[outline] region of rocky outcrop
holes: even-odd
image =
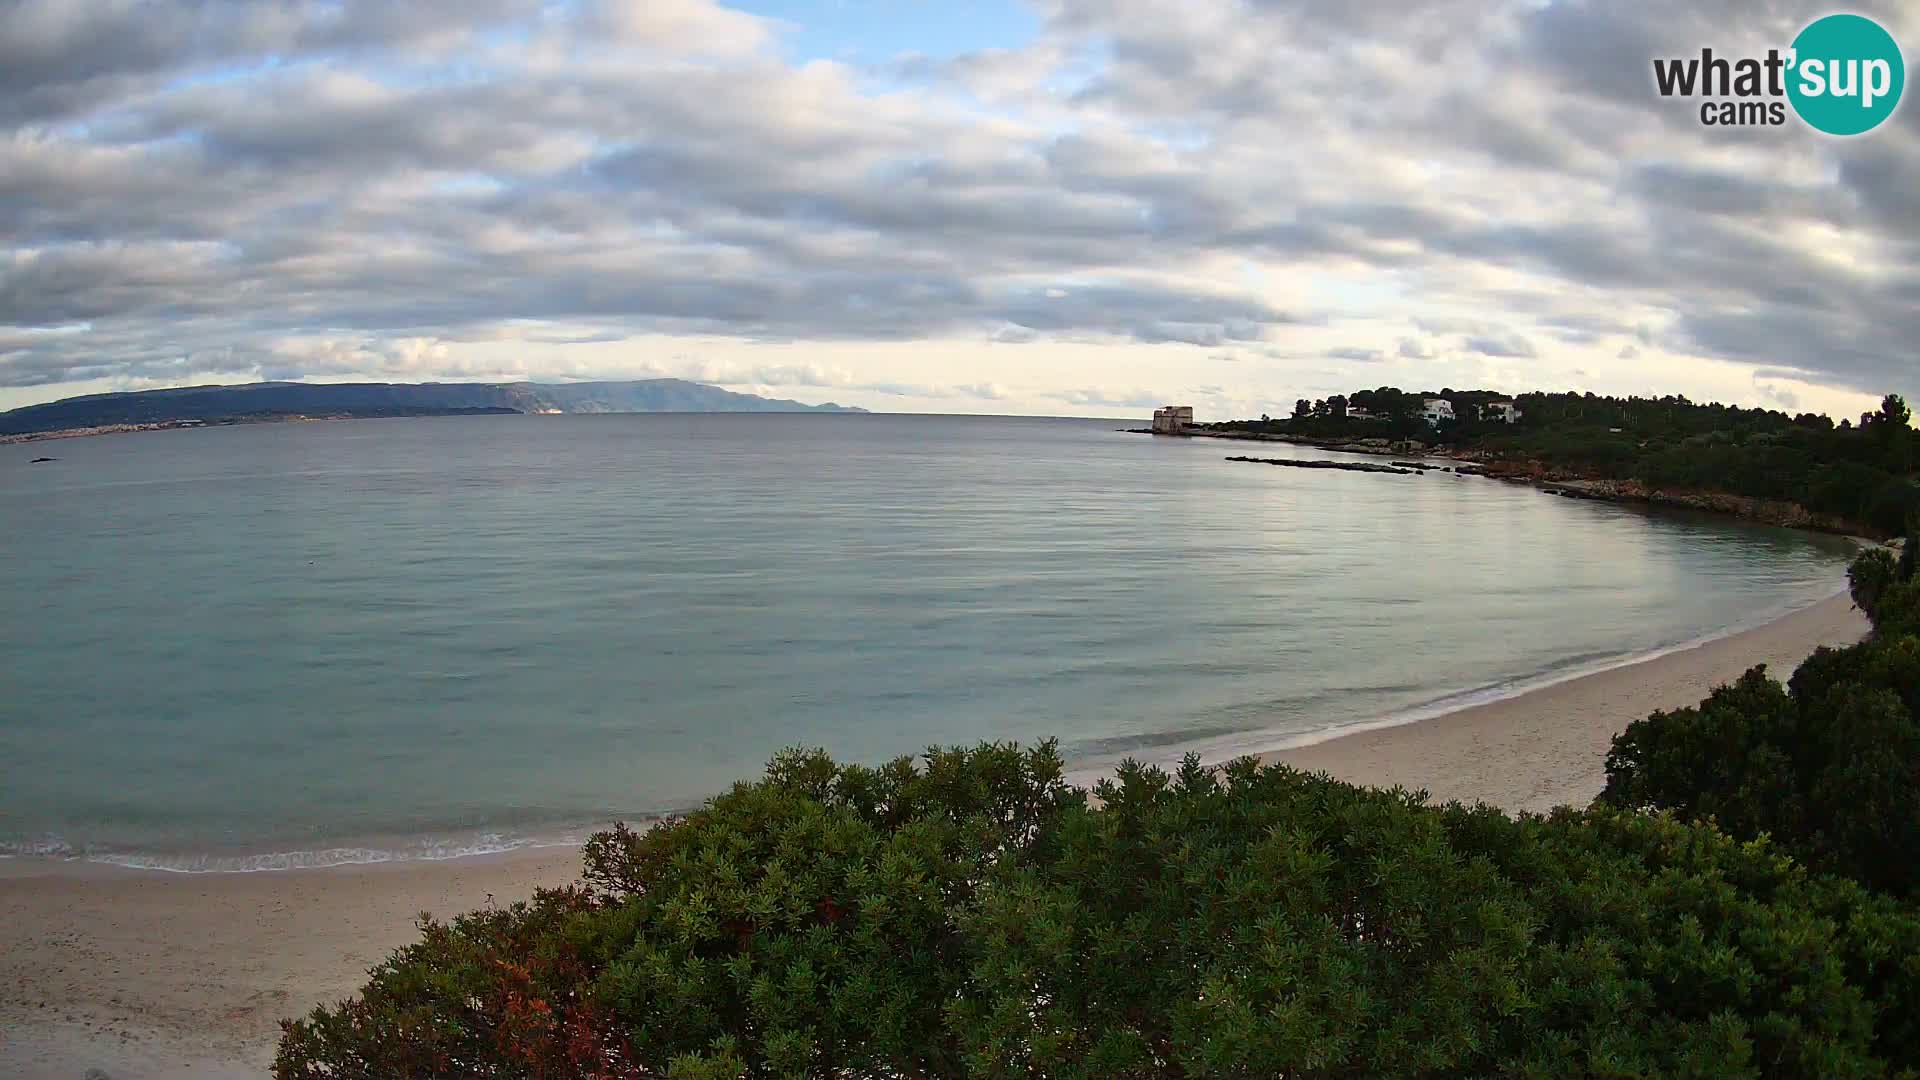
[[[1239,456],[1229,456],[1225,460],[1232,462],[1260,463],[1279,466],[1309,469],[1322,469],[1402,475],[1418,475],[1417,470],[1360,462],[1345,462],[1325,460],[1269,459]]]
[[[1295,445],[1311,446],[1326,450],[1367,455],[1415,454],[1426,452],[1426,444],[1409,439],[1366,438],[1362,439],[1332,438],[1269,432],[1191,428],[1182,433],[1189,436],[1213,438],[1234,441],[1280,442]],[[1135,433],[1152,433],[1145,429],[1127,429]]]
[[[1557,496],[1674,507],[1731,515],[1760,523],[1882,539],[1875,529],[1836,515],[1816,513],[1797,503],[1708,491],[1651,488],[1632,480],[1597,479],[1547,466],[1535,460],[1502,459],[1484,450],[1429,448],[1417,441],[1384,439],[1340,440],[1262,432],[1192,430],[1187,434],[1233,440],[1282,442],[1356,454],[1375,455],[1426,453],[1455,461],[1454,473],[1534,486]],[[1446,471],[1446,467],[1395,460],[1389,466],[1234,457],[1226,459],[1308,468],[1342,468],[1352,471],[1416,474],[1428,471]]]
[[[1577,479],[1537,482],[1541,489],[1559,496],[1677,507],[1733,515],[1764,524],[1867,536],[1870,532],[1864,526],[1835,515],[1818,514],[1797,503],[1716,492],[1650,488],[1635,481]]]

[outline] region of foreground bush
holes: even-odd
[[[1601,800],[1626,809],[1671,811],[1684,819],[1710,819],[1737,838],[1767,837],[1810,867],[1851,877],[1900,896],[1920,897],[1920,864],[1907,854],[1920,849],[1920,642],[1914,631],[1920,609],[1920,584],[1885,551],[1869,551],[1856,560],[1851,573],[1854,595],[1876,625],[1873,639],[1846,649],[1821,649],[1801,665],[1784,689],[1757,667],[1731,686],[1719,688],[1697,707],[1653,714],[1616,737],[1607,760],[1608,782]]]
[[[1489,809],[1429,808],[1417,798],[1241,762],[1218,774],[1190,762],[1174,776],[1127,765],[1089,801],[1064,783],[1051,745],[1027,752],[991,745],[868,770],[797,752],[775,759],[767,776],[649,833],[603,833],[587,848],[585,883],[507,908],[424,925],[423,939],[380,966],[359,997],[286,1026],[276,1077],[835,1077],[1880,1076],[1920,1062],[1910,1017],[1920,932],[1907,909],[1844,880],[1811,876],[1765,843],[1740,843],[1709,827],[1606,810],[1513,820]]]

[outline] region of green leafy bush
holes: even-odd
[[[1883,548],[1875,548],[1862,553],[1849,567],[1849,591],[1855,605],[1871,617],[1883,595],[1896,583],[1898,576],[1898,564],[1893,553]]]
[[[1920,896],[1920,863],[1903,854],[1920,849],[1920,642],[1913,632],[1920,612],[1920,580],[1899,578],[1895,561],[1886,551],[1872,550],[1858,556],[1850,572],[1854,595],[1876,624],[1873,639],[1846,649],[1821,649],[1804,662],[1784,689],[1756,667],[1731,686],[1718,688],[1697,707],[1656,713],[1616,737],[1607,759],[1608,782],[1601,801],[1625,809],[1670,811],[1687,819],[1710,819],[1738,838],[1766,836],[1812,868],[1842,874],[1903,897]]]
[[[1912,1020],[1920,929],[1908,909],[1846,881],[1812,876],[1765,841],[1738,842],[1709,827],[1606,809],[1515,820],[1487,808],[1429,807],[1418,797],[1240,761],[1218,773],[1190,761],[1174,775],[1129,764],[1088,798],[1063,783],[1053,746],[942,751],[875,769],[836,765],[819,753],[791,753],[695,813],[642,834],[618,828],[588,845],[584,884],[503,909],[424,924],[423,940],[388,959],[356,998],[286,1025],[276,1077],[917,1077],[1878,1076],[1920,1064]]]

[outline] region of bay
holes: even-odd
[[[1118,421],[872,415],[612,415],[474,417],[255,425],[110,436],[0,449],[0,852],[74,855],[182,869],[230,869],[455,854],[575,835],[593,824],[681,809],[760,770],[777,749],[804,744],[870,763],[938,744],[1057,737],[1081,777],[1129,755],[1165,762],[1192,748],[1214,757],[1322,737],[1352,725],[1424,715],[1754,624],[1839,589],[1849,541],[1695,515],[1658,514],[1449,474],[1393,476],[1228,463],[1235,444],[1123,434]],[[1263,445],[1262,456],[1328,456]]]

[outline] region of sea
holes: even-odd
[[[82,859],[194,873],[457,856],[578,840],[595,826],[680,812],[762,771],[773,753],[798,745],[868,764],[942,745],[1056,739],[1077,778],[1090,781],[1127,757],[1165,764],[1193,751],[1211,760],[1328,738],[1359,726],[1412,721],[1753,626],[1841,590],[1849,540],[1562,497],[1479,477],[1300,470],[1225,461],[1246,444],[1129,434],[1136,421],[887,415],[745,414],[461,417],[282,423],[138,433],[0,447],[0,856]],[[1268,443],[1262,457],[1342,456]]]

